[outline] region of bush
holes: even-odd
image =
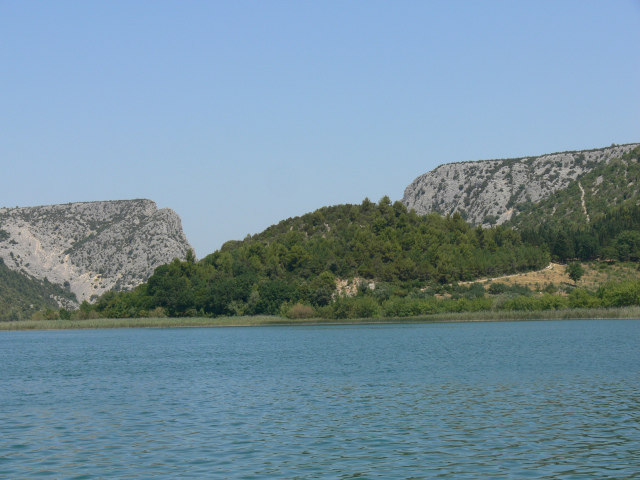
[[[517,295],[526,296],[531,296],[533,292],[532,292],[530,288],[526,286],[514,285],[510,285],[502,283],[497,282],[493,283],[489,286],[489,293],[496,295],[503,294]]]
[[[283,312],[285,317],[291,319],[303,319],[312,318],[316,315],[314,310],[311,306],[300,304],[302,303],[296,303],[288,308]]]
[[[384,303],[382,307],[382,312],[385,317],[407,317],[438,313],[440,306],[444,303],[438,301],[432,297],[428,299],[412,298],[393,298]]]
[[[60,318],[58,311],[51,308],[46,308],[46,309],[38,311],[33,314],[31,318],[33,320],[39,321],[44,320],[56,320]]]
[[[393,287],[388,284],[384,283],[377,283],[372,293],[373,297],[377,299],[378,301],[382,302],[388,300],[393,294]]]
[[[318,318],[329,319],[334,318],[333,316],[333,312],[332,305],[326,305],[324,306],[318,307],[317,306],[315,311]]]
[[[596,308],[601,306],[600,299],[583,289],[574,289],[569,296],[569,306],[572,308]]]
[[[359,297],[354,300],[352,311],[353,318],[372,318],[379,317],[381,312],[380,306],[374,298],[368,296],[363,297]]]
[[[464,295],[464,297],[470,300],[477,298],[483,298],[485,295],[485,291],[484,286],[480,283],[476,282],[469,286],[468,291]]]
[[[507,285],[503,283],[495,282],[497,283],[491,283],[488,290],[489,293],[495,295],[505,293],[508,289],[508,285]]]
[[[501,308],[505,310],[528,311],[532,311],[555,310],[569,307],[569,300],[568,298],[556,295],[545,294],[545,295],[537,297],[527,297],[521,296],[509,299],[501,305]]]
[[[347,298],[340,297],[332,304],[332,317],[336,319],[344,319],[349,318],[350,312],[350,306]]]
[[[602,306],[609,307],[622,307],[627,306],[640,305],[640,281],[627,281],[619,283],[606,285],[599,290],[597,295],[601,300]]]

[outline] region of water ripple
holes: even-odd
[[[537,322],[416,326],[193,329],[57,332],[3,332],[0,336],[0,478],[128,478],[236,478],[240,479],[379,478],[433,479],[536,478],[562,479],[603,478],[629,479],[640,478],[640,361],[637,349],[640,338],[640,321],[606,321],[598,322]]]

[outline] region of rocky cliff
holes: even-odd
[[[599,149],[550,154],[536,157],[528,157],[512,159],[490,160],[444,164],[417,178],[404,190],[403,204],[421,214],[436,212],[442,214],[451,214],[457,211],[470,223],[487,226],[505,222],[513,216],[515,206],[538,201],[547,197],[556,191],[565,188],[573,181],[592,170],[598,165],[620,157],[639,144],[628,144]]]
[[[183,232],[180,217],[171,209],[158,209],[154,201],[140,199],[135,200],[89,202],[33,207],[0,209],[0,255],[9,268],[68,287],[80,301],[92,299],[108,290],[128,290],[147,280],[157,266],[170,262],[175,258],[185,259],[187,250],[191,248]]]

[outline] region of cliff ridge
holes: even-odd
[[[158,209],[154,201],[143,199],[131,200],[84,202],[44,206],[0,209],[0,256],[8,267],[36,278],[46,278],[51,282],[65,286],[76,295],[79,301],[90,300],[109,290],[129,290],[144,282],[152,275],[155,268],[176,258],[184,259],[191,246],[183,232],[180,218],[172,209]]]

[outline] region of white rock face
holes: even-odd
[[[458,210],[471,224],[487,226],[494,224],[500,224],[510,219],[514,212],[513,206],[528,201],[535,202],[547,197],[556,190],[564,188],[572,181],[591,170],[601,162],[607,162],[611,159],[620,157],[639,144],[627,144],[602,149],[560,153],[515,159],[478,161],[447,164],[442,165],[414,180],[405,190],[402,202],[409,208],[420,214],[435,212],[442,214],[452,214]]]
[[[132,200],[73,203],[60,205],[0,209],[0,254],[9,268],[23,271],[37,278],[47,277],[49,281],[63,285],[67,282],[79,301],[90,300],[110,289],[128,290],[147,280],[157,266],[170,262],[175,258],[185,259],[187,250],[191,248],[183,232],[180,217],[171,209],[158,209],[154,201],[143,200]]]

